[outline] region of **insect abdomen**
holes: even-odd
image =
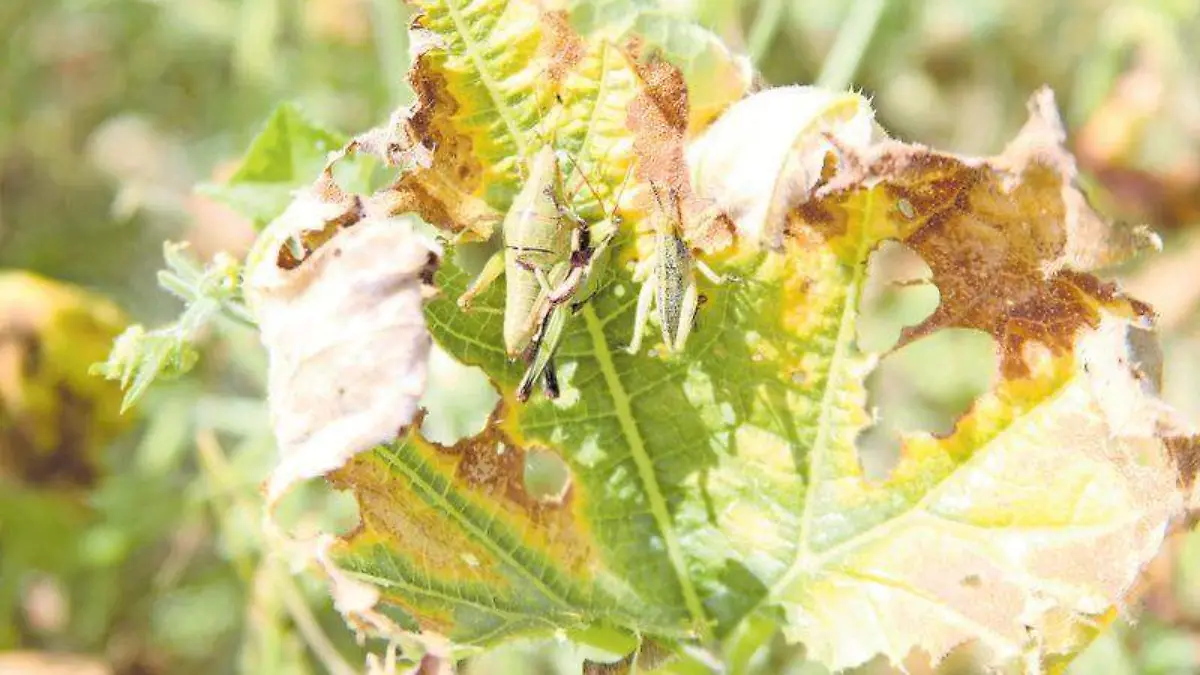
[[[671,233],[656,234],[656,270],[657,296],[656,301],[664,342],[668,345],[673,345],[679,332],[683,311],[683,299],[691,276],[690,253],[683,239]]]

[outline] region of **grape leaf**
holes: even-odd
[[[504,288],[492,287],[466,312],[454,303],[471,279],[461,255],[444,260],[433,281],[441,294],[425,302],[425,325],[441,349],[488,374],[502,398],[482,432],[445,446],[423,437],[419,414],[389,443],[374,445],[378,429],[317,448],[330,481],[358,498],[362,523],[356,533],[321,543],[321,559],[349,618],[362,629],[395,637],[408,631],[436,651],[486,647],[514,637],[615,626],[672,648],[689,641],[711,649],[749,624],[756,635],[773,622],[827,666],[841,670],[880,655],[897,664],[915,649],[938,659],[963,642],[981,642],[996,663],[1068,659],[1113,615],[1170,524],[1194,500],[1198,442],[1160,399],[1152,310],[1091,274],[1153,243],[1145,231],[1112,227],[1092,211],[1075,185],[1075,170],[1049,93],[1034,97],[1028,127],[996,158],[967,158],[883,138],[864,99],[807,88],[747,96],[708,127],[688,100],[695,83],[631,28],[606,29],[523,2],[427,2],[415,22],[418,57],[409,76],[419,99],[381,129],[351,142],[344,152],[368,151],[401,170],[397,182],[374,196],[347,195],[325,178],[292,206],[306,213],[302,237],[286,216],[269,227],[248,266],[250,278],[284,269],[311,274],[344,237],[390,214],[414,211],[448,236],[488,238],[519,187],[523,164],[543,140],[568,150],[597,191],[568,194],[569,206],[598,219],[594,198],[612,201],[630,173],[635,176],[611,257],[596,262],[589,294],[566,323],[559,352],[561,398],[519,403],[514,393],[525,365],[508,362],[501,337]],[[898,241],[926,261],[941,296],[937,311],[902,336],[902,345],[949,326],[991,335],[1000,360],[995,384],[945,436],[909,435],[896,469],[878,482],[863,476],[855,440],[871,423],[864,382],[879,358],[854,342],[868,257],[883,241]],[[697,281],[705,301],[685,351],[628,353],[639,291],[627,263],[644,258],[645,198],[649,181],[667,184],[693,201],[686,235],[726,282]],[[280,384],[282,396],[357,386],[370,404],[389,400],[357,368],[327,368]],[[540,500],[524,484],[527,457],[559,455],[571,472],[563,494]],[[283,408],[306,438],[330,423],[318,405]],[[393,363],[396,344],[354,350],[363,332],[346,330],[344,343],[320,343]],[[722,238],[701,217],[705,199],[733,226]],[[294,329],[267,339],[276,355],[306,343]],[[280,306],[289,327],[327,314]],[[408,398],[388,422],[404,424]],[[400,238],[397,258],[419,251]]]
[[[1177,482],[1192,480],[1182,453],[1162,436],[1175,423],[1154,396],[1153,358],[1141,337],[1151,328],[1150,312],[1082,271],[1116,254],[1089,238],[1097,222],[1076,197],[1055,145],[1027,146],[1024,135],[1008,154],[991,161],[968,160],[890,141],[846,157],[836,178],[788,214],[780,251],[758,252],[728,267],[741,281],[703,290],[709,299],[684,356],[628,355],[618,349],[629,341],[635,288],[620,269],[572,322],[561,351],[563,398],[520,406],[510,397],[521,368],[507,363],[496,335],[502,308],[495,293],[466,316],[446,298],[429,304],[429,327],[442,348],[491,375],[507,400],[486,432],[448,449],[430,444],[411,429],[406,441],[357,457],[333,479],[359,494],[365,528],[333,551],[340,567],[383,588],[383,601],[403,609],[412,623],[466,645],[486,645],[505,635],[607,621],[666,638],[724,636],[749,614],[776,605],[785,611],[784,629],[832,668],[853,666],[881,653],[897,663],[916,647],[938,657],[964,641],[981,640],[999,660],[1074,652],[1121,598],[1184,503]],[[944,326],[970,327],[992,333],[1002,354],[1001,379],[946,438],[908,437],[902,462],[884,483],[863,478],[853,441],[868,423],[863,382],[874,362],[852,342],[868,253],[884,239],[899,239],[927,259],[943,295],[941,307],[908,340]],[[519,480],[524,452],[555,449],[572,469],[571,491],[562,505],[531,504]],[[449,299],[464,287],[466,276],[447,265],[437,282]]]
[[[224,183],[210,183],[199,186],[199,191],[224,203],[253,221],[259,230],[283,212],[292,201],[294,190],[310,183],[325,166],[327,155],[343,145],[347,139],[314,123],[296,105],[284,103],[275,110],[252,142],[235,173]]]

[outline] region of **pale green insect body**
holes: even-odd
[[[553,149],[547,146],[534,157],[528,178],[505,218],[502,229],[504,248],[504,270],[507,285],[503,335],[507,354],[514,359],[528,349],[547,312],[551,292],[565,281],[570,269],[571,257],[577,226],[561,214],[562,193],[561,175]]]
[[[668,192],[667,204],[655,187],[655,207],[650,216],[654,234],[654,250],[635,270],[634,279],[642,283],[636,310],[633,337],[627,351],[636,354],[640,349],[645,324],[652,316],[659,325],[666,350],[673,352],[682,351],[691,332],[699,305],[699,293],[695,275],[697,269],[714,283],[720,283],[721,279],[693,256],[683,234],[683,218],[677,194],[672,190]]]
[[[671,349],[682,348],[681,332],[685,321],[690,321],[695,312],[695,298],[689,297],[689,288],[694,294],[694,288],[691,253],[681,235],[670,228],[662,228],[655,235],[655,272],[654,276],[655,300],[664,343]]]
[[[466,309],[473,298],[502,275],[506,277],[506,294],[503,325],[503,338],[506,352],[510,359],[525,358],[531,363],[516,395],[524,401],[538,377],[544,377],[548,396],[558,395],[553,358],[566,321],[563,307],[586,282],[596,254],[604,249],[616,229],[611,216],[599,222],[588,222],[576,212],[566,194],[558,154],[547,144],[532,159],[523,185],[506,214],[501,230],[503,249],[487,263],[477,279],[459,299],[460,306]],[[598,244],[593,248],[593,228],[598,232]]]

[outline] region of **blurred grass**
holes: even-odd
[[[394,0],[4,0],[0,16],[0,268],[22,268],[101,292],[118,301],[137,320],[155,322],[177,309],[153,284],[163,238],[189,238],[203,257],[223,248],[241,254],[251,237],[249,224],[191,190],[195,183],[222,178],[278,101],[293,100],[311,116],[344,132],[367,128],[407,98],[407,9]],[[994,152],[1021,125],[1027,95],[1044,82],[1055,87],[1094,200],[1116,218],[1149,223],[1165,235],[1165,255],[1112,273],[1164,312],[1167,396],[1195,419],[1200,415],[1200,274],[1200,0],[957,1],[673,0],[663,3],[694,16],[753,57],[768,83],[851,84],[872,96],[882,123],[898,137],[965,152]],[[289,574],[260,526],[258,485],[275,459],[261,398],[264,365],[254,334],[227,326],[213,334],[199,373],[150,395],[140,430],[98,450],[102,479],[82,497],[0,476],[0,649],[75,653],[109,673],[315,673],[359,667],[364,656],[313,579]],[[1181,534],[1143,580],[1141,622],[1121,621],[1074,665],[1071,672],[1120,675],[1200,673],[1200,536]],[[987,342],[949,333],[889,356],[870,384],[882,423],[864,438],[869,471],[885,474],[899,430],[943,430],[985,386],[992,367]],[[433,434],[448,440],[477,429],[493,395],[475,374],[439,357],[432,396],[455,403],[427,421]],[[557,673],[575,669],[587,653],[564,643],[517,644],[468,665],[469,673]],[[927,289],[880,287],[861,337],[884,346],[933,307]],[[803,650],[774,641],[754,662],[754,672],[816,675],[824,670],[803,660]],[[338,497],[317,491],[294,498],[292,528],[304,532],[315,512],[335,513],[343,525],[354,520]],[[973,673],[967,652],[949,659],[940,672]],[[914,377],[949,358],[953,377]],[[856,673],[885,673],[885,668],[867,665]],[[908,672],[931,672],[914,662]]]

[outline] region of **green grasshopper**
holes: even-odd
[[[715,285],[724,281],[701,261],[694,258],[683,236],[683,216],[678,194],[673,187],[668,192],[669,204],[665,204],[657,186],[651,184],[656,206],[650,216],[654,232],[654,248],[652,254],[640,263],[634,272],[634,281],[642,283],[637,305],[632,341],[626,350],[633,355],[640,350],[644,327],[654,309],[662,332],[663,341],[668,351],[677,352],[682,350],[692,329],[700,300],[694,272],[698,270]]]
[[[503,274],[506,278],[506,296],[502,336],[509,359],[523,357],[531,363],[517,391],[518,400],[526,401],[539,377],[543,378],[546,394],[553,399],[559,393],[553,358],[566,321],[562,306],[580,289],[591,271],[592,263],[616,233],[615,209],[603,222],[599,238],[593,236],[593,225],[572,209],[566,197],[558,155],[548,143],[532,159],[524,185],[514,200],[502,223],[503,249],[488,261],[478,277],[457,301],[461,308],[468,309],[473,299]],[[585,184],[600,203],[599,197],[581,172]],[[572,158],[574,168],[583,172]]]

